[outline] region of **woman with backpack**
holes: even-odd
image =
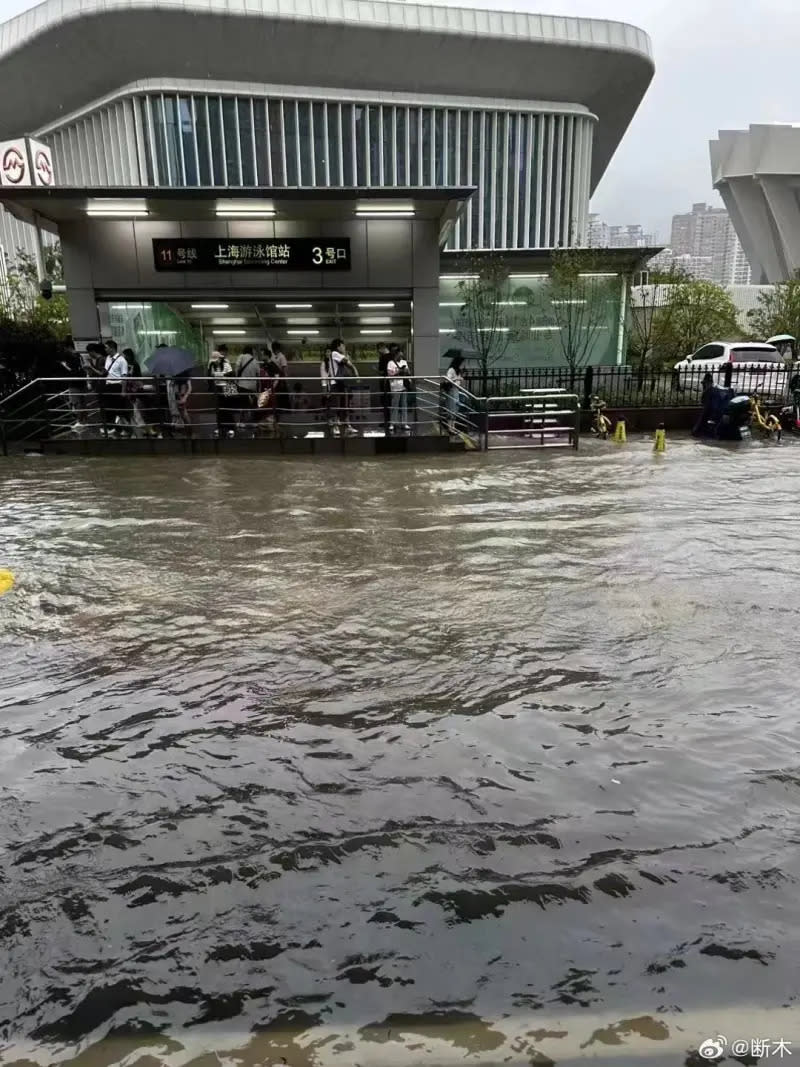
[[[335,437],[343,433],[350,436],[358,433],[350,423],[350,410],[351,400],[349,381],[357,377],[356,369],[346,352],[344,342],[337,338],[326,351],[321,364],[321,375],[323,389],[327,389],[329,396],[329,416],[332,420],[332,432]]]

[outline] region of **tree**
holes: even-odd
[[[13,263],[7,267],[7,285],[3,287],[2,317],[43,330],[45,335],[49,332],[55,339],[62,340],[69,334],[69,317],[67,301],[64,294],[54,294],[50,300],[45,300],[40,293],[38,272],[35,257],[20,247]],[[46,278],[57,285],[63,281],[63,269],[60,243],[44,247],[44,266]]]
[[[722,287],[706,281],[687,280],[671,288],[667,302],[656,311],[658,342],[653,351],[653,366],[669,366],[697,350],[701,345],[715,340],[734,339],[742,334],[737,321],[737,310],[729,294]]]
[[[755,338],[762,341],[779,334],[789,334],[796,338],[800,338],[800,272],[796,272],[794,277],[776,285],[767,291],[762,290],[759,294],[757,307],[749,312],[747,316],[750,327]]]
[[[640,385],[644,380],[648,364],[663,345],[669,334],[676,306],[671,300],[672,288],[690,281],[686,273],[679,268],[672,266],[667,271],[650,273],[648,284],[637,286],[631,289],[628,324],[628,352]]]
[[[452,316],[456,339],[461,341],[476,354],[480,368],[483,396],[487,395],[489,367],[502,359],[511,344],[529,339],[530,311],[526,300],[510,300],[510,273],[502,257],[492,256],[485,259],[468,260],[465,267],[465,277],[459,281],[457,288],[461,305]]]
[[[561,249],[554,251],[546,295],[553,321],[559,330],[554,331],[564,359],[574,380],[576,372],[588,362],[600,330],[609,325],[609,307],[616,307],[615,290],[618,278],[598,269],[601,265],[595,253],[581,249]]]

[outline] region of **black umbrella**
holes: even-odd
[[[193,369],[196,362],[195,354],[186,349],[173,346],[157,347],[146,360],[145,365],[147,373],[154,376],[176,377]]]

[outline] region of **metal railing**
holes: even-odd
[[[403,390],[392,391],[389,379],[377,377],[341,379],[327,386],[319,377],[253,378],[127,378],[117,383],[102,379],[72,378],[38,378],[0,400],[0,438],[5,452],[9,442],[138,438],[250,438],[276,436],[307,438],[366,436],[371,437],[449,436],[477,448],[483,424],[483,403],[466,390],[460,390],[457,405],[450,401],[448,388],[440,378],[407,376]]]
[[[707,374],[711,373],[714,384],[729,385],[737,391],[747,395],[759,394],[771,405],[786,402],[792,370],[783,364],[732,364],[712,370],[697,361],[684,371],[641,372],[629,367],[589,367],[571,371],[567,368],[490,368],[486,383],[486,391],[489,396],[518,396],[528,389],[560,389],[580,395],[583,408],[588,408],[590,397],[597,393],[610,408],[689,408],[698,407]],[[481,373],[471,370],[464,374],[465,386],[472,391],[482,391],[484,382]]]
[[[537,447],[572,447],[577,450],[580,436],[581,404],[578,396],[559,389],[526,389],[519,396],[497,397],[491,396],[486,398],[487,413],[486,444],[487,449],[513,449]]]

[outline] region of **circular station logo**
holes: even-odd
[[[53,170],[51,160],[45,151],[38,149],[35,155],[34,162],[35,171],[41,185],[50,187],[53,183]]]
[[[3,155],[0,165],[5,180],[12,184],[19,184],[23,179],[25,175],[25,161],[22,152],[14,146],[7,149]]]

